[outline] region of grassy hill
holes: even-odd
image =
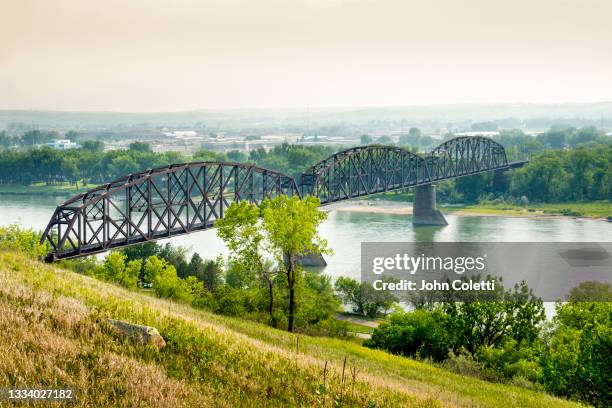
[[[489,407],[569,407],[575,404],[533,391],[461,376],[426,364],[363,347],[347,341],[294,335],[262,325],[212,314],[186,306],[125,289],[30,259],[25,255],[0,251],[0,385],[5,386],[69,386],[75,388],[79,406],[223,406],[305,406],[430,407],[446,406]],[[107,322],[108,317],[157,327],[168,345],[160,350],[134,344],[116,337]]]

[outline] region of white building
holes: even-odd
[[[65,150],[72,149],[80,147],[78,144],[67,139],[60,139],[53,142],[46,143],[48,144],[46,145],[53,147],[54,149],[61,150]]]

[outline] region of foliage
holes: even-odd
[[[288,311],[288,331],[294,331],[296,307],[296,296],[295,292],[298,281],[303,278],[299,258],[309,254],[317,253],[322,254],[330,252],[327,245],[327,241],[321,238],[318,233],[318,226],[327,218],[328,214],[318,211],[319,199],[311,196],[301,199],[296,196],[290,198],[284,195],[280,195],[271,200],[265,199],[261,206],[262,226],[266,233],[266,248],[277,260],[279,267],[286,275],[289,294]]]
[[[197,282],[192,279],[186,280],[179,278],[174,267],[162,259],[153,256],[147,259],[145,266],[145,277],[152,280],[153,284],[153,288],[157,296],[167,298],[189,302],[193,301],[192,289],[201,290],[196,286]]]
[[[106,256],[99,273],[99,276],[105,279],[119,284],[128,288],[136,288],[142,266],[142,262],[140,259],[130,261],[126,263],[126,256],[120,252],[112,252],[107,256]]]
[[[13,224],[6,226],[0,226],[0,248],[23,252],[35,257],[41,257],[47,254],[50,249],[49,245],[46,241],[42,244],[40,244],[41,233],[28,228],[24,228],[17,224]]]
[[[335,283],[335,289],[339,294],[343,302],[352,306],[355,313],[370,317],[375,317],[382,313],[386,313],[397,300],[393,294],[388,291],[376,291],[369,282],[360,282],[348,277],[339,277]]]
[[[360,137],[361,144],[364,145],[370,144],[373,142],[373,138],[370,135],[364,134]]]
[[[88,391],[79,396],[78,405],[99,407],[143,405],[148,406],[216,406],[220,401],[229,406],[333,406],[343,395],[343,406],[398,407],[431,407],[450,402],[458,406],[505,407],[509,405],[565,408],[579,405],[534,391],[486,382],[454,374],[431,365],[364,348],[351,342],[327,338],[288,333],[240,318],[226,317],[187,307],[170,307],[166,301],[150,297],[140,291],[130,291],[32,260],[23,255],[3,251],[0,255],[0,362],[0,382],[7,387],[19,387],[22,383],[72,387]],[[157,327],[168,345],[159,351],[117,339],[106,323],[107,317]],[[346,357],[346,376],[342,382],[343,361]],[[350,373],[353,368],[359,369],[354,382]],[[325,384],[323,372],[327,366]]]
[[[581,302],[571,301],[567,303],[558,303],[557,308],[557,313],[554,319],[554,328],[548,340],[548,347],[542,359],[542,369],[541,382],[548,391],[561,396],[577,399],[596,406],[607,407],[612,403],[612,396],[609,391],[612,383],[612,361],[609,356],[612,351],[612,302]]]
[[[284,143],[268,151],[264,147],[249,151],[249,161],[253,162],[262,167],[286,173],[294,177],[298,177],[302,172],[315,163],[328,157],[337,151],[337,147],[329,146],[311,146],[291,145]]]
[[[278,196],[272,200],[265,200],[259,209],[255,204],[244,201],[232,204],[225,212],[225,217],[216,222],[217,233],[225,242],[230,252],[226,282],[228,288],[224,288],[217,302],[223,314],[229,309],[231,314],[267,311],[269,322],[274,326],[285,326],[292,332],[296,324],[302,328],[315,326],[332,317],[339,306],[328,277],[304,273],[299,263],[299,258],[309,253],[326,251],[326,242],[319,237],[317,231],[318,226],[325,218],[325,214],[318,211],[318,200],[312,197],[302,200],[297,197]],[[240,302],[235,289],[243,290],[244,296],[249,298],[248,306]],[[276,266],[265,260],[263,256],[264,251],[272,254],[277,264]],[[223,306],[228,296],[235,297],[231,303],[236,310]],[[277,272],[282,271],[286,278],[284,283]],[[276,305],[282,305],[283,310],[278,309]]]
[[[205,288],[211,291],[215,291],[223,282],[223,264],[221,260],[203,260],[198,253],[194,253],[187,268],[187,273],[188,277],[194,277],[203,282]]]
[[[390,315],[373,333],[371,338],[364,343],[365,347],[385,349],[395,354],[407,356],[418,356],[424,358],[430,358],[436,361],[442,361],[448,356],[448,352],[453,348],[454,341],[450,332],[446,332],[446,323],[450,317],[440,309],[431,311],[419,310],[408,312],[396,312]]]
[[[523,282],[507,292],[499,289],[502,300],[478,301],[464,299],[460,302],[440,301],[429,309],[419,309],[409,312],[396,312],[389,316],[373,333],[371,339],[363,344],[369,347],[385,349],[397,354],[428,359],[438,362],[443,362],[454,356],[465,355],[474,360],[480,368],[494,371],[503,377],[510,378],[520,377],[530,381],[535,381],[539,375],[538,359],[539,335],[540,326],[544,319],[543,302],[535,297]],[[453,365],[457,363],[461,367],[466,366],[461,361],[447,363]],[[480,369],[474,370],[484,375]]]

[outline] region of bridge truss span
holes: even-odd
[[[459,137],[446,141],[434,149],[427,157],[427,163],[435,180],[440,180],[468,175],[496,169],[509,167],[504,147],[493,140],[484,137],[474,136]]]
[[[428,154],[420,155],[399,147],[378,145],[359,146],[341,151],[317,163],[305,171],[299,179],[299,184],[289,175],[248,164],[224,162],[207,162],[176,164],[131,174],[77,195],[57,207],[41,239],[50,243],[52,251],[47,260],[71,258],[94,254],[115,248],[189,233],[213,227],[216,220],[224,217],[224,210],[234,202],[245,200],[259,205],[264,199],[282,195],[305,197],[309,195],[318,197],[322,205],[383,192],[429,185],[438,181],[490,171],[520,167],[527,162],[508,163],[504,147],[490,139],[482,137],[459,137],[444,142]]]
[[[113,248],[180,235],[211,228],[216,220],[223,217],[224,211],[231,203],[245,200],[257,204],[268,198],[283,194],[290,196],[300,194],[293,178],[282,173],[246,164],[219,162],[202,162],[198,163],[177,164],[128,175],[74,197],[57,207],[41,239],[48,241],[52,247],[51,260],[76,257],[102,252]]]
[[[354,198],[377,193],[404,188],[428,181],[430,177],[425,160],[420,156],[402,148],[377,145],[373,145],[350,149],[340,152],[323,162],[318,163],[303,174],[300,183],[301,195],[313,195],[318,197],[323,204]]]
[[[458,137],[445,142],[426,155],[421,156],[402,148],[378,145],[362,146],[341,151],[309,168],[301,177],[300,188],[302,195],[314,195],[320,198],[322,204],[326,204],[372,194],[429,184],[437,181],[465,176],[510,167],[503,146],[490,139],[482,137]]]

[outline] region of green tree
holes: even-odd
[[[385,135],[378,137],[377,141],[379,144],[388,145],[392,145],[393,143],[393,141],[390,136]]]
[[[200,280],[209,291],[213,292],[223,283],[222,272],[223,274],[222,262],[213,260],[204,261],[198,253],[194,253],[187,268],[189,276],[193,276]]]
[[[256,205],[245,201],[233,204],[226,210],[224,218],[216,222],[218,236],[224,241],[230,252],[230,265],[245,277],[250,273],[264,281],[268,289],[268,311],[272,325],[276,327],[276,321],[274,313],[274,294],[275,270],[265,263],[262,256],[264,237],[259,220],[260,210]],[[233,279],[228,279],[228,283],[230,283]]]
[[[74,143],[76,143],[78,139],[78,133],[72,129],[65,134],[65,139],[67,139]]]
[[[154,255],[147,258],[144,267],[143,282],[147,284],[153,284],[156,278],[165,268],[169,266],[165,260]]]
[[[548,391],[561,396],[578,399],[594,406],[609,407],[612,403],[612,394],[610,394],[610,384],[612,384],[612,360],[610,356],[612,349],[612,302],[582,302],[571,301],[567,303],[558,303],[557,312],[553,320],[553,330],[547,340],[548,347],[541,360],[542,371],[541,382]]]
[[[82,143],[82,148],[89,151],[93,153],[102,153],[104,149],[104,143],[103,141],[91,140],[87,140]]]
[[[162,260],[163,265],[155,275],[153,287],[156,295],[163,298],[167,298],[189,302],[193,301],[193,296],[191,291],[194,284],[193,280],[187,281],[178,277],[175,268],[169,264]]]
[[[370,144],[373,142],[373,138],[370,135],[364,134],[360,136],[361,144],[365,145]]]
[[[396,312],[388,316],[386,320],[375,329],[371,338],[364,343],[365,347],[383,349],[395,354],[410,356],[418,356],[424,358],[429,358],[439,362],[447,358],[449,352],[453,347],[453,339],[452,332],[447,331],[445,326],[449,317],[440,309],[431,311],[427,310],[417,310],[410,312]]]
[[[294,331],[296,304],[295,290],[298,279],[302,279],[302,271],[299,258],[311,253],[329,253],[327,242],[318,235],[318,227],[326,218],[328,214],[318,211],[319,199],[311,196],[301,199],[296,196],[289,198],[283,194],[271,200],[264,200],[261,211],[263,220],[262,226],[267,236],[267,250],[273,254],[280,263],[286,276],[289,294],[288,315],[288,328],[290,332]]]
[[[140,152],[151,152],[151,148],[149,144],[144,142],[133,142],[129,144],[129,148],[131,151]]]
[[[246,161],[248,156],[244,153],[238,150],[232,150],[227,153],[227,156],[228,160],[241,163]]]
[[[335,283],[335,289],[344,303],[351,305],[354,312],[358,313],[365,316],[376,317],[379,313],[388,311],[398,299],[388,291],[376,291],[369,282],[360,282],[348,277],[339,277]]]
[[[143,261],[139,260],[133,260],[126,263],[127,258],[124,253],[112,251],[108,256],[105,257],[101,270],[103,278],[112,281],[129,288],[136,288]]]

